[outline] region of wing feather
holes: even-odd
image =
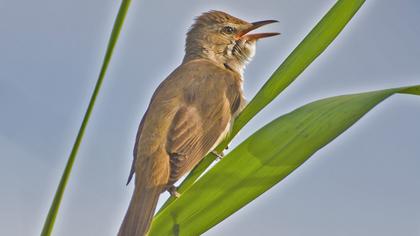
[[[220,138],[230,121],[230,113],[225,111],[230,107],[222,105],[209,106],[207,114],[211,117],[203,118],[197,108],[193,106],[186,106],[179,109],[173,121],[172,126],[168,134],[168,139],[166,147],[171,159],[171,168],[169,182],[175,182],[182,176],[196,165],[210,150]],[[214,112],[215,107],[218,111]]]
[[[157,148],[164,148],[169,156],[168,162],[170,169],[168,185],[172,184],[189,171],[224,138],[234,116],[240,109],[243,103],[242,90],[240,85],[241,81],[240,76],[204,60],[199,60],[184,64],[172,73],[159,87],[155,93],[140,126],[134,152],[133,168],[130,174],[130,180],[134,171],[141,176],[147,173],[137,173],[137,169],[142,165],[139,161],[152,156],[153,151]]]

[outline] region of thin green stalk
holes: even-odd
[[[236,119],[231,133],[216,149],[217,152],[221,152],[226,148],[228,144],[236,135],[253,117],[273,100],[301,74],[329,45],[334,40],[363,4],[366,0],[338,0],[336,3],[286,59],[278,68]],[[214,154],[209,154],[200,162],[181,184],[177,190],[181,194],[191,187],[194,183],[211,164],[216,158]],[[159,213],[176,199],[171,196],[161,208]]]
[[[51,235],[65,189],[79,148],[87,125],[93,109],[95,104],[96,99],[100,90],[109,64],[116,44],[120,33],[128,10],[131,2],[131,0],[123,0],[121,4],[111,33],[106,52],[98,78],[92,95],[87,109],[85,114],[74,144],[69,157],[64,171],[61,178],[52,203],[50,208],[41,233],[41,236],[47,236]]]

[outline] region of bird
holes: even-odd
[[[179,179],[194,168],[204,156],[214,151],[215,147],[228,135],[234,120],[246,104],[243,89],[243,75],[245,66],[255,54],[256,42],[260,39],[277,35],[280,33],[249,33],[260,27],[278,21],[274,20],[267,20],[250,23],[221,11],[212,10],[204,13],[197,17],[187,33],[185,47],[185,55],[182,62],[158,87],[153,94],[148,107],[140,123],[136,137],[134,148],[132,165],[127,185],[135,174],[134,191],[128,209],[118,232],[118,236],[140,236],[147,235],[156,207],[160,194],[167,191],[174,196],[180,196],[174,185]]]

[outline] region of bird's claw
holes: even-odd
[[[223,151],[222,153],[219,153],[214,150],[211,152],[211,153],[215,155],[217,158],[217,160],[221,160],[224,156],[224,155]]]
[[[172,197],[178,198],[182,195],[178,192],[177,191],[177,187],[173,186],[172,186],[170,187],[169,187],[167,191],[169,192]]]

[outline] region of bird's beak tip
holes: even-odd
[[[280,21],[276,20],[265,20],[263,21],[259,21],[250,23],[254,26],[259,27],[260,27],[264,25],[275,23],[277,23]]]
[[[280,22],[276,20],[265,20],[263,21],[259,21],[251,23],[251,27],[248,28],[240,33],[237,38],[239,39],[252,40],[258,40],[258,39],[270,37],[280,35],[280,33],[275,32],[265,33],[247,34],[249,32],[256,29],[268,24]]]

